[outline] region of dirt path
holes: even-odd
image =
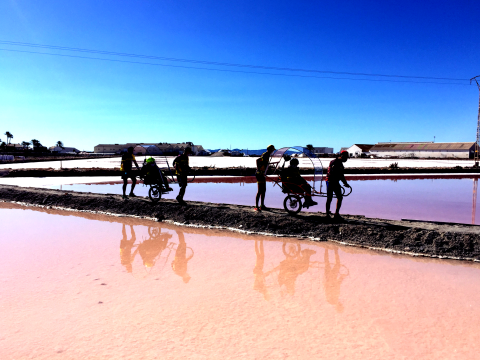
[[[114,215],[142,217],[194,226],[218,227],[232,230],[280,236],[304,237],[320,241],[330,240],[350,245],[373,248],[378,250],[428,256],[480,261],[480,226],[475,226],[429,222],[387,220],[368,218],[361,216],[345,216],[344,223],[335,223],[326,219],[323,213],[301,213],[296,216],[290,216],[281,209],[275,209],[258,213],[251,207],[237,205],[190,202],[188,206],[182,206],[171,200],[162,200],[154,205],[146,198],[137,198],[122,200],[120,195],[84,193],[45,189],[0,185],[0,200],[30,205],[90,212],[106,213]]]

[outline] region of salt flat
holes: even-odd
[[[421,168],[452,167],[458,166],[465,167],[471,167],[475,164],[473,160],[465,159],[447,159],[443,160],[433,159],[378,159],[352,158],[345,163],[345,167],[350,168],[370,168],[368,167],[379,168],[386,167],[395,162],[402,168],[410,167]],[[55,169],[66,168],[102,168],[111,169],[120,167],[120,157],[114,158],[86,159],[59,161],[52,161],[21,163],[1,164],[0,169],[42,169],[51,168]],[[255,168],[256,164],[256,157],[200,157],[192,156],[190,159],[190,166],[195,167],[208,167],[219,168],[240,167]],[[325,168],[332,159],[324,157],[321,161]],[[143,156],[137,156],[137,162],[141,165],[145,157]],[[174,157],[166,157],[171,167]],[[166,158],[157,156],[155,158],[158,162]],[[308,162],[308,158],[302,159],[301,164]]]

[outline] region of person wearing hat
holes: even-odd
[[[339,213],[342,204],[343,196],[341,187],[339,182],[342,181],[345,187],[351,188],[350,186],[346,181],[344,174],[344,167],[343,163],[347,161],[349,157],[348,151],[343,150],[335,159],[330,162],[327,172],[326,180],[327,190],[326,213],[327,217],[331,217],[330,207],[333,197],[334,192],[337,199],[336,210],[334,216],[334,220],[343,220]]]
[[[186,147],[183,154],[179,155],[174,159],[173,164],[176,170],[177,180],[179,184],[180,190],[178,195],[175,199],[181,204],[185,204],[185,201],[183,200],[186,190],[188,173],[190,169],[188,156],[193,153],[191,147]]]
[[[257,169],[255,174],[258,188],[256,196],[256,205],[254,209],[256,211],[267,210],[267,209],[264,203],[266,190],[266,174],[268,167],[269,161],[272,154],[276,149],[275,149],[274,145],[269,145],[266,152],[265,152],[257,159],[256,163]],[[259,208],[259,200],[261,200],[261,205]]]

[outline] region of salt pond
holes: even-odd
[[[0,358],[69,359],[261,359],[319,359],[476,359],[480,350],[478,319],[480,315],[480,264],[396,256],[332,244],[257,236],[247,236],[224,231],[209,231],[140,220],[47,210],[0,203],[1,234],[0,245],[3,254],[1,282]]]
[[[353,188],[353,193],[345,199],[342,209],[343,213],[398,220],[403,218],[410,219],[464,223],[480,225],[480,215],[476,217],[476,194],[474,188],[476,177],[465,177],[460,179],[458,175],[426,176],[396,177],[369,176],[357,177],[351,177],[349,181]],[[213,178],[206,177],[197,179],[187,187],[185,200],[246,205],[253,205],[257,187],[253,177],[235,177]],[[100,178],[45,178],[41,179],[19,178],[3,178],[0,182],[14,184],[19,183],[25,186],[40,186],[71,191],[82,191],[87,192],[121,194],[122,190],[118,177]],[[278,187],[269,182],[267,186],[266,204],[271,207],[283,208],[283,200],[285,196]],[[325,198],[316,198],[320,205],[310,208],[310,211],[325,211]],[[135,193],[141,196],[148,196],[148,187],[137,185]],[[178,186],[173,184],[174,191],[164,197],[174,199],[178,192]],[[83,185],[79,182],[90,182]],[[336,206],[333,202],[332,209]]]

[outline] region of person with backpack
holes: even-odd
[[[129,177],[132,181],[131,190],[129,196],[132,197],[137,197],[133,192],[136,184],[136,177],[132,169],[132,163],[134,163],[137,169],[140,170],[139,166],[133,153],[134,149],[133,147],[129,147],[126,153],[122,155],[120,170],[122,172],[123,186],[123,194],[122,198],[127,200],[126,191],[128,180]]]
[[[185,193],[187,185],[187,180],[188,174],[190,170],[188,156],[193,153],[191,147],[186,147],[183,154],[176,157],[173,162],[173,166],[175,167],[177,179],[178,183],[179,183],[180,189],[179,193],[176,199],[182,205],[186,204],[184,200],[183,200]]]

